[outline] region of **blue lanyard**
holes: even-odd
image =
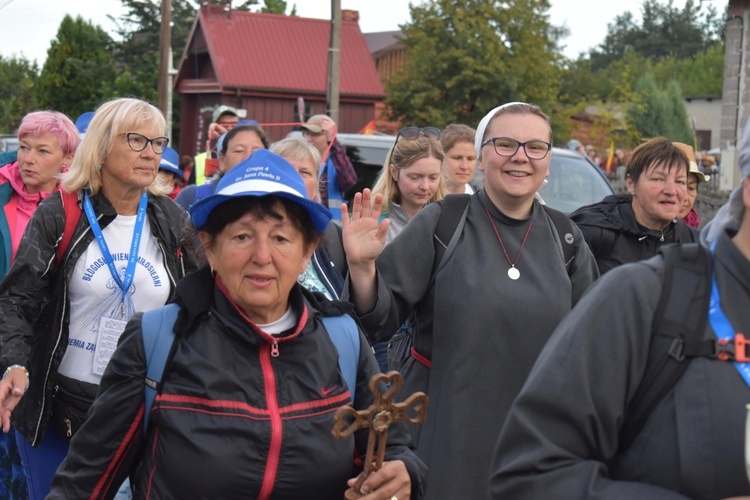
[[[142,195],[139,203],[135,226],[124,281],[120,278],[119,273],[115,265],[100,226],[89,197],[88,190],[84,195],[84,211],[112,277],[122,291],[122,303],[124,303],[127,292],[132,284],[136,267],[137,256],[139,248],[146,212],[148,195],[145,191]]]
[[[720,341],[728,342],[735,341],[737,332],[733,327],[721,308],[720,301],[715,275],[712,271],[712,283],[711,296],[708,314],[708,320],[715,334]],[[735,366],[746,383],[750,387],[750,363],[746,362],[734,362]],[[738,355],[744,350],[744,346],[735,344],[735,348]],[[714,255],[716,242],[711,245],[711,254]]]

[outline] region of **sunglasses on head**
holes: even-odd
[[[426,127],[422,128],[416,127],[406,127],[399,130],[397,138],[398,141],[398,136],[402,137],[406,139],[415,139],[422,135],[428,138],[438,140],[441,136],[441,132],[439,128],[433,127]]]
[[[392,159],[393,151],[400,138],[403,138],[409,140],[413,140],[418,138],[422,135],[429,139],[439,140],[441,136],[441,130],[435,127],[426,127],[422,128],[416,127],[407,127],[400,129],[396,137],[393,148],[391,148],[388,158],[387,165],[390,165]]]

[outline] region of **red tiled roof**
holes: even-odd
[[[219,12],[204,7],[200,9],[198,22],[205,37],[208,51],[221,86],[246,89],[299,92],[326,93],[328,54],[330,39],[330,21],[273,14],[252,13],[243,11]],[[364,37],[356,22],[342,22],[340,95],[384,98],[384,91]],[[193,29],[193,36],[200,31]]]

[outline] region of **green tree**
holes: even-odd
[[[409,124],[443,126],[451,122],[476,124],[486,112],[501,103],[516,100],[534,102],[550,113],[556,101],[560,71],[557,64],[561,61],[556,44],[563,31],[550,25],[548,19],[549,2],[545,0],[469,0],[462,2],[447,0],[431,0],[423,3],[410,5],[411,22],[402,27],[409,53],[403,68],[386,82],[387,104],[393,117]]]
[[[630,126],[630,131],[635,143],[643,139],[648,139],[658,136],[663,136],[675,141],[693,144],[693,135],[679,84],[675,80],[671,80],[665,87],[659,87],[652,72],[646,72],[639,81],[636,87],[638,97],[632,103],[628,111],[628,118]]]
[[[22,57],[15,56],[7,58],[0,57],[0,133],[14,133],[20,124],[21,120],[26,113],[36,108],[35,85],[38,78],[38,65]]]
[[[608,33],[603,43],[590,52],[593,70],[607,67],[611,62],[619,59],[631,48],[643,57],[655,60],[670,56],[674,56],[679,59],[695,57],[698,53],[703,52],[719,41],[723,22],[719,19],[715,8],[709,5],[704,11],[702,2],[694,0],[687,0],[682,9],[675,8],[672,0],[666,5],[657,0],[646,0],[642,5],[642,19],[639,25],[630,11],[616,17],[613,23],[608,25]]]
[[[40,108],[54,109],[62,112],[74,119],[83,112],[90,110],[112,95],[108,83],[114,80],[115,70],[110,49],[112,40],[101,28],[93,26],[78,16],[75,20],[66,14],[59,28],[55,40],[53,40],[39,78],[36,93],[37,103]]]
[[[158,82],[160,47],[161,17],[161,0],[121,0],[126,10],[124,14],[115,20],[116,26],[115,32],[119,41],[116,46],[116,56],[118,64],[118,75],[114,85],[115,92],[119,95],[131,95],[154,103],[158,102]],[[188,37],[195,18],[198,4],[189,0],[173,0],[171,15],[171,45],[173,49],[173,58],[179,59]]]
[[[722,95],[723,88],[724,54],[723,45],[717,43],[709,48],[704,52],[697,54],[695,58],[677,59],[671,56],[660,60],[654,65],[653,70],[658,83],[664,85],[670,80],[678,80],[685,96],[695,96],[718,97]]]
[[[287,2],[283,0],[264,0],[264,7],[261,8],[261,12],[266,13],[285,14],[287,9]],[[296,16],[296,4],[293,4],[292,9],[289,15]]]

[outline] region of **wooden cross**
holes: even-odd
[[[405,422],[415,425],[421,425],[426,419],[426,409],[429,399],[423,392],[414,393],[401,403],[393,403],[393,398],[403,384],[403,379],[400,373],[396,371],[391,371],[386,374],[375,374],[370,381],[369,386],[375,397],[374,403],[364,410],[358,411],[348,405],[338,409],[335,415],[336,424],[333,429],[334,436],[339,439],[345,439],[353,435],[357,430],[370,428],[364,470],[359,474],[355,487],[348,489],[344,498],[355,499],[363,495],[360,490],[361,486],[369,474],[380,469],[384,461],[388,430],[391,424],[397,422]],[[384,392],[379,391],[382,383],[389,388]],[[377,444],[377,453],[375,462],[371,461]],[[414,417],[408,413],[413,411]]]

